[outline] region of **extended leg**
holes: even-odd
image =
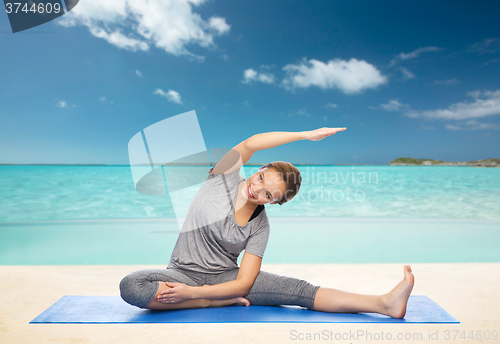
[[[383,295],[365,295],[346,292],[334,289],[316,287],[305,281],[294,278],[282,276],[261,271],[257,277],[249,293],[244,297],[249,300],[251,305],[275,306],[282,305],[299,305],[315,311],[347,313],[368,312],[378,313],[401,319],[405,315],[407,302],[414,284],[414,277],[408,264],[404,269],[404,279],[388,293]],[[237,278],[238,268],[217,276],[213,284],[226,282]]]
[[[342,312],[346,313],[359,312],[365,312],[378,313],[390,316],[394,318],[403,318],[406,312],[406,305],[414,284],[414,278],[410,266],[406,265],[404,268],[404,279],[388,293],[383,295],[366,295],[351,293],[329,288],[318,288],[314,302],[314,310],[326,312]]]
[[[312,285],[306,281],[295,278],[283,276],[262,271],[260,271],[253,284],[249,292],[245,297],[249,301],[251,305],[269,306],[290,305],[298,305],[309,309],[313,309],[313,305],[316,292],[319,287]],[[213,276],[209,284],[217,284],[235,280],[238,273],[238,268],[230,271]]]

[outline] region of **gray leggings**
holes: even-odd
[[[210,274],[186,270],[166,268],[168,269],[152,269],[136,271],[123,278],[120,284],[120,290],[121,296],[127,303],[144,309],[154,297],[159,287],[159,281],[183,283],[190,286],[194,286],[213,285],[235,280],[239,270],[238,268],[231,270],[219,273]],[[298,305],[312,310],[316,293],[319,286],[314,286],[303,280],[281,276],[274,274],[260,271],[249,292],[245,297],[248,299],[251,305],[271,306],[286,305]]]

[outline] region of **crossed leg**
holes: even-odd
[[[187,308],[194,308],[215,307],[231,305],[235,304],[240,305],[249,305],[249,301],[242,297],[228,299],[224,300],[198,299],[187,300],[183,302],[172,304],[158,302],[157,298],[163,290],[169,289],[165,282],[172,282],[183,283],[190,286],[202,286],[203,274],[197,273],[186,273],[173,269],[149,269],[134,272],[123,278],[120,284],[120,292],[123,299],[128,303],[137,307],[158,310],[182,309]]]
[[[249,301],[242,297],[240,297],[222,300],[208,299],[194,299],[188,300],[178,303],[170,303],[170,304],[158,302],[157,298],[161,293],[162,291],[170,288],[165,283],[160,281],[157,292],[153,298],[146,307],[147,309],[158,310],[167,310],[180,309],[195,308],[218,307],[232,305],[241,305],[248,306],[250,305]]]

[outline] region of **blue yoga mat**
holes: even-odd
[[[317,323],[460,323],[442,308],[426,296],[420,295],[412,295],[408,302],[406,315],[404,319],[394,319],[387,316],[371,313],[327,313],[308,310],[300,307],[286,306],[273,307],[269,306],[231,306],[211,308],[162,311],[145,310],[127,304],[118,296],[65,296],[29,323],[223,323],[246,322]]]

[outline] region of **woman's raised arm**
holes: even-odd
[[[318,141],[323,139],[328,136],[334,135],[336,132],[346,130],[345,126],[344,128],[321,128],[316,130],[299,132],[272,132],[257,134],[247,139],[236,146],[227,154],[220,161],[213,169],[213,174],[226,174],[232,172],[247,162],[256,151],[272,148],[292,142],[302,140]],[[238,152],[240,157],[235,156],[234,151]]]

